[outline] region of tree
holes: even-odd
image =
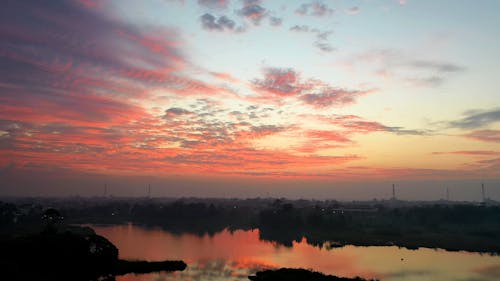
[[[53,208],[48,208],[43,212],[42,219],[45,225],[45,231],[48,232],[57,232],[57,230],[58,226],[62,223],[64,218],[60,213],[59,211]]]

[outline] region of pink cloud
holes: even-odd
[[[466,150],[462,151],[456,151],[434,152],[431,154],[438,155],[444,155],[448,154],[455,155],[461,155],[480,156],[491,156],[500,155],[500,152],[496,151],[490,151],[492,150],[486,151],[482,150],[478,151],[473,151]]]
[[[496,143],[500,142],[500,130],[479,130],[477,131],[473,131],[467,134],[463,135],[464,137],[476,140],[487,142],[492,142]]]

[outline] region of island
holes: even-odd
[[[371,281],[376,281],[375,279],[367,280],[360,277],[349,278],[343,277],[339,277],[331,275],[327,275],[317,272],[304,269],[284,268],[273,270],[266,270],[258,272],[254,275],[249,276],[248,278],[253,281],[307,281]]]

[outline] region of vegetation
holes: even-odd
[[[348,278],[338,277],[330,275],[325,275],[321,273],[307,270],[303,269],[281,268],[276,270],[267,270],[255,273],[257,274],[255,275],[247,277],[253,281],[317,281],[367,281],[359,277],[352,278]]]
[[[96,234],[91,228],[85,227],[69,226],[63,223],[63,217],[57,210],[50,208],[42,212],[38,222],[29,216],[21,220],[16,219],[20,211],[8,204],[2,204],[0,210],[2,223],[0,241],[0,265],[4,279],[13,281],[21,280],[114,280],[114,276],[129,273],[146,273],[156,271],[162,271],[185,270],[186,264],[181,261],[162,261],[158,262],[128,261],[118,259],[118,250],[113,244],[103,237]],[[5,219],[10,215],[10,219]]]
[[[264,210],[260,213],[259,227],[263,239],[278,241],[283,244],[291,246],[293,241],[300,241],[302,237],[306,237],[308,243],[320,246],[340,246],[348,244],[362,246],[385,245],[393,245],[415,249],[420,247],[439,248],[450,250],[459,250],[500,253],[500,208],[466,205],[445,206],[441,205],[391,208],[380,207],[374,211],[366,212],[357,211],[351,212],[337,208],[318,208],[298,209],[286,204],[276,208]],[[324,243],[328,241],[333,243]]]
[[[342,203],[334,201],[311,201],[301,200],[295,201],[260,199],[237,200],[233,199],[204,199],[162,200],[143,199],[87,200],[79,200],[74,202],[65,200],[49,202],[61,211],[61,216],[72,218],[69,222],[77,224],[94,223],[120,224],[127,222],[149,226],[160,226],[173,233],[193,233],[199,235],[212,235],[224,229],[235,230],[260,229],[261,239],[275,241],[286,246],[292,246],[293,241],[301,241],[304,236],[308,243],[320,247],[335,247],[349,244],[361,246],[382,245],[395,245],[412,249],[423,247],[484,252],[495,254],[500,253],[500,206],[496,205],[489,206],[460,203],[451,204],[447,202],[435,203],[418,203],[395,201],[379,202],[375,201]],[[28,202],[0,205],[0,220],[5,222],[0,228],[0,234],[11,225],[14,217],[17,222],[33,220],[43,212],[43,208]]]
[[[137,261],[119,260],[116,264],[116,266],[113,272],[114,275],[123,275],[129,273],[146,273],[162,271],[175,271],[179,270],[180,271],[184,270],[187,266],[185,262],[181,261],[159,261],[155,262],[141,261]]]

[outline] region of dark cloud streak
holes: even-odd
[[[473,129],[483,127],[500,121],[500,109],[494,109],[487,111],[471,111],[466,113],[466,116],[461,119],[454,121],[449,122],[449,126],[462,129]]]
[[[237,14],[249,20],[255,25],[259,25],[262,19],[266,17],[268,15],[268,11],[263,7],[260,5],[261,1],[259,0],[243,0],[243,7],[239,10],[237,10]]]
[[[200,17],[201,23],[202,23],[202,27],[207,30],[215,31],[234,30],[235,28],[236,23],[232,20],[225,16],[221,16],[218,18],[211,14],[207,13],[206,13]]]

